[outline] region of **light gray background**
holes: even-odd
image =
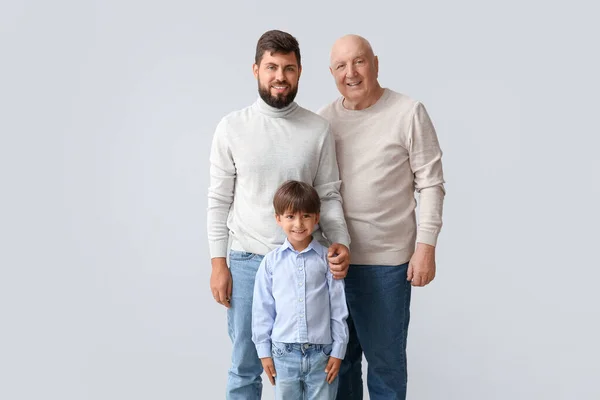
[[[251,71],[256,40],[266,30],[276,28],[292,32],[300,41],[304,66],[297,102],[313,111],[338,96],[327,68],[330,45],[340,34],[357,33],[369,38],[380,59],[380,83],[425,102],[436,126],[443,149],[447,191],[443,229],[438,246],[438,276],[429,287],[414,290],[409,345],[409,399],[598,399],[599,344],[598,250],[599,82],[597,10],[583,2],[479,1],[210,2],[190,1],[3,1],[0,10],[0,173],[1,177],[0,246],[0,399],[89,400],[222,399],[230,351],[223,308],[213,302],[208,288],[210,271],[205,225],[209,148],[214,128],[224,114],[252,103],[258,95]],[[272,389],[266,384],[264,399],[272,398]]]

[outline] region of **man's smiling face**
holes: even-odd
[[[286,54],[278,53],[272,53],[269,51],[265,51],[262,57],[259,65],[253,64],[253,71],[258,83],[259,96],[269,105],[276,108],[283,108],[292,103],[297,93],[301,68],[298,64],[295,53],[291,52]]]
[[[376,95],[379,85],[377,80],[378,74],[378,59],[374,55],[369,43],[360,38],[353,36],[348,36],[340,39],[335,43],[331,51],[330,70],[335,80],[339,92],[346,99],[354,103],[360,103]]]

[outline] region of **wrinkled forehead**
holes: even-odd
[[[330,60],[331,64],[351,60],[360,57],[372,57],[372,52],[367,44],[362,40],[351,38],[352,39],[341,40],[335,43],[331,51]]]

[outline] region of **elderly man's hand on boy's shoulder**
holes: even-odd
[[[330,269],[335,279],[342,279],[346,277],[350,263],[350,254],[349,250],[345,245],[338,243],[334,243],[329,247],[328,252],[328,258]]]

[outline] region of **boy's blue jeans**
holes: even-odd
[[[232,288],[231,307],[227,310],[228,332],[233,345],[232,352],[232,362],[228,374],[226,393],[226,400],[260,400],[262,391],[262,381],[261,376],[263,369],[254,344],[252,340],[251,315],[254,284],[255,276],[263,256],[252,253],[236,251],[229,251],[229,265],[232,276]]]
[[[337,395],[338,377],[330,385],[326,379],[327,374],[325,371],[333,345],[307,344],[291,344],[272,342],[272,355],[276,373],[275,400],[335,400]]]
[[[363,351],[368,362],[367,383],[370,400],[402,400],[406,399],[407,377],[406,345],[410,314],[411,284],[406,280],[408,263],[396,266],[350,265],[345,281],[345,290],[349,313],[347,321],[350,334],[346,354],[340,368],[339,379],[338,400],[363,400],[363,388],[361,364]]]

